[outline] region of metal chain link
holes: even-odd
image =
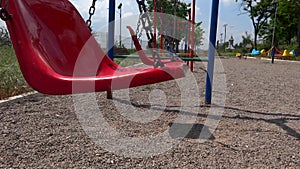
[[[0,18],[4,21],[6,21],[10,19],[11,17],[11,16],[8,12],[7,10],[8,6],[8,0],[5,0],[4,5],[3,7],[3,0],[1,0],[0,3],[0,9],[1,7],[0,12]]]
[[[154,48],[153,47],[152,43],[157,43],[152,41],[155,39],[154,36],[153,32],[152,27],[153,26],[147,10],[147,8],[145,4],[145,0],[136,0],[138,4],[140,13],[140,16],[138,21],[137,26],[136,32],[138,40],[141,38],[143,30],[145,30],[146,35],[148,39],[148,47],[150,48],[154,62],[154,67],[163,67],[164,65],[161,61],[158,51]],[[139,32],[141,24],[142,24],[142,27],[140,32]]]
[[[139,9],[140,13],[140,14],[137,25],[136,32],[136,34],[139,41],[142,35],[143,30],[142,28],[140,32],[140,30],[142,15],[144,11],[143,12],[143,8],[145,5],[144,0],[136,0],[136,1],[138,4]]]
[[[145,4],[145,0],[135,0],[137,1],[140,13],[140,16],[137,25],[136,34],[139,41],[142,35],[143,29],[144,31],[145,29],[148,40],[154,39],[153,38],[153,32],[151,28],[152,28],[152,24],[148,13],[147,8]],[[141,23],[143,27],[140,32],[140,29]]]
[[[139,33],[141,22],[141,15],[140,15],[137,25],[136,34],[139,41],[142,35],[143,30],[142,28],[140,32]]]
[[[91,26],[92,24],[92,17],[95,13],[96,7],[95,8],[96,2],[98,0],[93,0],[92,3],[92,4],[89,10],[89,17],[86,22],[87,25],[90,30],[91,32],[92,30]]]

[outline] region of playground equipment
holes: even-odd
[[[267,51],[264,50],[266,49],[262,49],[261,51],[254,49],[252,50],[251,55],[255,56],[259,56],[266,57],[268,55],[274,55],[274,58],[279,59],[290,59],[288,58],[296,56],[295,50],[290,51],[286,49],[283,51],[280,50],[275,46],[271,48]]]
[[[236,55],[234,55],[240,59],[245,58],[243,59],[247,59],[247,55],[246,55],[242,53],[238,53],[240,52],[236,53]]]
[[[282,56],[287,57],[289,57],[290,56],[289,51],[285,49],[282,55]]]
[[[282,56],[287,57],[291,57],[296,56],[295,51],[295,50],[290,51],[286,49],[285,49],[282,55]]]
[[[296,57],[297,55],[295,50],[291,50],[290,53],[290,55]]]
[[[261,54],[261,52],[259,50],[253,49],[251,53],[251,55],[257,56]]]
[[[171,59],[161,60],[160,56],[158,59],[159,60],[149,58],[145,53],[142,48],[138,40],[138,39],[133,30],[130,26],[127,26],[128,29],[130,33],[135,46],[139,56],[140,56],[140,58],[144,64],[149,65],[154,65],[156,66],[161,65],[165,65],[163,64],[176,61],[180,58],[176,58],[174,54],[173,56],[171,53]]]
[[[108,51],[107,56],[102,50],[92,36],[90,30],[83,20],[78,12],[68,0],[9,0],[1,1],[0,2],[0,18],[6,22],[22,73],[27,81],[32,87],[40,92],[50,94],[69,94],[73,93],[106,91],[137,86],[170,80],[184,76],[183,64],[181,61],[166,63],[164,67],[156,68],[151,67],[141,68],[123,68],[113,62],[109,58],[113,59],[115,7],[115,0],[109,0],[109,22],[108,41]],[[219,0],[212,0],[212,6],[210,31],[208,60],[205,102],[210,104],[212,99],[212,93],[214,62],[217,27]],[[93,13],[92,9],[89,13]],[[194,5],[196,0],[193,0]]]
[[[259,56],[263,57],[267,56],[268,53],[270,53],[271,49],[268,51],[267,51],[264,49],[260,50],[252,49],[251,54],[253,56]]]
[[[265,50],[266,49],[262,49],[260,52],[260,56],[264,57],[268,55],[267,54]]]
[[[170,80],[184,76],[183,62],[179,60],[175,62],[167,63],[163,67],[159,68],[148,67],[144,68],[124,68],[112,62],[99,46],[93,37],[89,29],[78,12],[68,0],[9,0],[7,1],[2,1],[1,18],[6,22],[19,63],[22,72],[25,78],[31,87],[42,93],[51,94],[65,94],[89,92],[107,91],[149,84]]]
[[[114,55],[114,57],[121,58],[133,58],[135,59],[140,58],[143,63],[147,65],[156,65],[155,63],[155,59],[153,58],[149,58],[142,49],[142,48],[138,40],[136,35],[134,33],[133,29],[129,26],[127,26],[128,30],[129,30],[133,41],[135,46],[138,53],[138,56],[128,55],[129,56],[123,55]],[[160,64],[164,65],[165,63],[172,62],[179,60],[187,61],[200,62],[208,61],[208,59],[206,58],[199,58],[185,57],[183,56],[188,56],[188,54],[184,54],[182,53],[178,54],[170,53],[165,53],[165,55],[169,55],[169,57],[159,57],[160,61],[159,59],[160,63],[158,65]],[[182,57],[177,57],[179,55]]]
[[[280,50],[275,46],[270,49],[270,50],[274,49],[272,54],[274,54],[274,58],[279,59],[290,59],[288,58],[296,56],[296,54],[294,50],[293,49],[290,53],[290,51],[286,49],[282,51]]]
[[[194,37],[195,11],[195,1],[193,1],[192,10],[193,11],[191,14],[191,10],[177,10],[177,0],[174,1],[174,9],[170,10],[162,9],[158,9],[157,4],[157,0],[153,0],[154,8],[153,18],[153,22],[151,22],[144,0],[137,0],[138,6],[139,6],[140,16],[136,32],[136,38],[134,37],[134,33],[131,32],[131,36],[138,51],[140,50],[138,42],[141,36],[143,30],[145,30],[148,41],[148,46],[152,53],[153,61],[149,62],[149,58],[147,63],[158,62],[155,64],[160,64],[160,51],[165,50],[170,53],[174,53],[171,60],[174,60],[175,54],[178,56],[182,56],[194,58],[194,41],[192,38]],[[180,39],[175,38],[177,34],[177,30],[182,29],[182,26],[177,26],[180,24],[185,24],[183,28],[186,34],[185,43],[185,53],[177,53],[179,52],[178,48]],[[182,20],[178,22],[173,15],[161,15],[165,12],[175,14],[173,13],[184,12],[188,14],[189,18],[187,21]],[[160,46],[158,51],[158,46],[156,43],[157,35],[156,31],[159,27],[160,41]],[[188,61],[187,64],[191,64],[190,65],[191,70],[193,70],[193,62]],[[145,55],[140,57],[145,61]],[[142,30],[139,29],[142,24]],[[173,17],[166,19],[166,17],[170,17],[171,16]]]
[[[219,0],[213,0],[212,3],[211,15],[210,32],[209,41],[208,60],[207,72],[206,81],[205,103],[211,104],[212,98],[212,93],[214,73],[214,66],[216,41],[218,22],[219,3]]]

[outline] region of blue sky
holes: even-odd
[[[217,39],[220,40],[220,34],[224,32],[224,24],[228,24],[227,29],[227,34],[226,39],[228,40],[232,35],[235,40],[235,44],[241,41],[241,36],[245,34],[245,30],[252,35],[253,30],[251,22],[249,18],[246,14],[242,15],[238,15],[242,12],[240,8],[239,3],[236,3],[235,0],[220,0],[219,12],[218,33]],[[123,1],[125,0],[116,0],[116,7],[121,1],[123,5],[122,8],[122,24],[123,22],[122,31],[122,35],[129,36],[128,32],[125,27],[126,25],[130,25],[135,29],[138,15],[138,7],[135,0]],[[202,26],[204,28],[206,41],[208,42],[209,28],[210,22],[211,6],[212,0],[199,0],[195,2],[197,11],[196,16],[196,22],[200,21],[204,22]],[[107,24],[108,8],[109,0],[97,0],[97,6],[96,13],[93,19],[93,25],[94,29],[103,31],[107,30]],[[88,11],[91,1],[81,0],[71,0],[72,3],[77,7],[84,18],[88,18]],[[119,34],[119,15],[120,14],[116,13],[116,34]],[[191,2],[191,0],[182,0],[185,2]],[[117,13],[120,10],[116,9]]]
[[[251,22],[247,15],[238,15],[243,11],[240,11],[239,3],[236,3],[235,0],[220,0],[218,30],[218,34],[217,39],[220,40],[220,33],[224,33],[224,29],[223,25],[228,23],[227,30],[227,41],[232,35],[236,43],[240,42],[242,38],[241,37],[246,31],[252,35],[253,30]],[[139,12],[138,11],[138,7],[135,0],[116,0],[116,7],[119,3],[123,2],[122,13],[122,35],[130,37],[126,27],[127,25],[131,25],[135,30]],[[206,46],[208,42],[210,20],[211,6],[212,0],[196,0],[196,22],[202,21],[203,23],[202,27],[205,31],[205,42]],[[108,10],[109,0],[97,0],[96,6],[96,12],[93,18],[93,27],[95,31],[107,32]],[[70,0],[80,12],[84,19],[88,18],[88,11],[91,4],[93,0]],[[116,13],[116,34],[119,34],[119,15],[120,14]],[[192,2],[192,0],[180,0],[186,2]],[[1,21],[0,25],[5,25]],[[118,13],[119,11],[117,8],[116,10]]]
[[[244,35],[246,31],[251,34],[252,34],[253,30],[251,21],[248,16],[249,15],[244,14],[242,15],[240,14],[244,12],[240,8],[240,4],[235,2],[235,0],[220,0],[219,12],[218,29],[218,39],[220,39],[220,34],[223,33],[224,35],[224,24],[228,24],[227,29],[227,39],[226,37],[227,41],[231,35],[235,40],[235,42],[240,42],[242,38],[241,37],[242,33]],[[209,30],[210,19],[211,7],[211,0],[209,1],[198,1],[196,6],[200,8],[200,15],[198,15],[197,20],[201,20],[204,22],[204,26],[206,30]],[[208,33],[210,31],[207,31],[207,35]]]

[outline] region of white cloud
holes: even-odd
[[[131,12],[126,12],[123,16],[123,17],[127,18],[125,17],[129,17],[135,15],[137,15]]]
[[[221,1],[224,5],[228,6],[232,4],[236,3],[235,0],[221,0]]]
[[[87,17],[89,15],[89,11],[91,4],[92,6],[92,1],[75,0],[71,0],[71,1],[73,4],[81,14],[83,17]],[[103,1],[98,1],[96,2],[96,6],[95,17],[105,18],[107,16],[108,10],[108,5],[109,1],[107,0],[101,0]]]

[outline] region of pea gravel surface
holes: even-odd
[[[132,147],[126,156],[121,152],[111,150],[109,146],[100,144],[86,132],[86,129],[78,117],[77,110],[73,96],[51,96],[38,93],[11,101],[0,104],[0,168],[300,168],[300,63],[278,62],[272,65],[269,61],[257,59],[241,59],[233,58],[221,60],[225,72],[215,72],[226,76],[226,81],[220,82],[225,84],[227,90],[214,92],[220,92],[227,97],[224,105],[217,105],[207,106],[204,102],[206,70],[205,63],[195,63],[195,70],[193,74],[197,81],[200,99],[196,112],[181,111],[182,106],[180,100],[189,98],[181,98],[182,93],[175,81],[171,81],[129,89],[129,99],[124,99],[114,95],[114,100],[107,100],[105,92],[95,94],[95,98],[98,109],[111,129],[128,138],[151,138],[160,134],[165,133],[178,142],[166,150],[158,154],[150,155],[130,156],[137,153],[135,147],[150,148],[144,142],[134,145],[125,145],[124,149]],[[115,104],[133,107],[146,120],[140,122],[130,118],[130,114],[123,115]],[[210,118],[215,119],[216,129],[204,131],[207,127],[205,122]],[[221,115],[210,115],[211,108],[218,108],[224,110]],[[183,117],[187,116],[193,117],[194,121],[175,121],[179,116]],[[158,101],[155,105],[149,103],[159,96],[163,95],[165,101],[162,103]],[[99,139],[109,138],[110,132],[99,132]],[[203,131],[211,134],[209,138],[205,140],[200,136]],[[157,142],[157,150],[164,150],[165,144]],[[189,131],[182,135],[178,131],[188,126]],[[156,116],[145,117],[146,112],[157,112]],[[93,110],[85,109],[87,115]],[[176,127],[171,127],[173,123],[177,123]],[[111,131],[107,127],[104,131]],[[216,77],[215,83],[219,82]]]

